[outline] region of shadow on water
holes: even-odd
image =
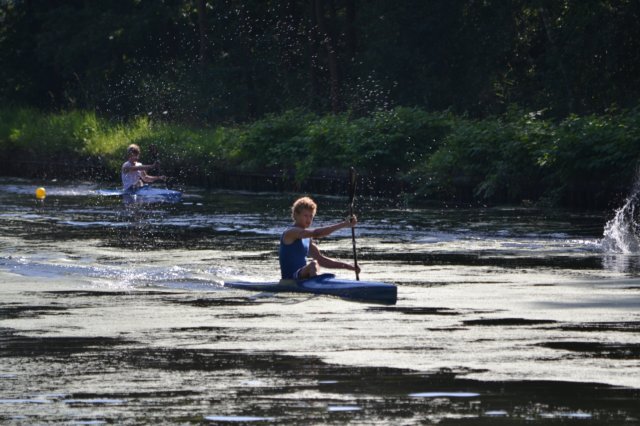
[[[562,327],[562,330],[569,331],[583,331],[587,332],[598,331],[616,331],[636,333],[640,333],[640,321],[635,321],[633,322],[614,322],[592,323],[584,324],[566,325]]]
[[[495,266],[505,268],[538,268],[542,267],[555,268],[593,269],[602,267],[602,259],[599,255],[579,257],[560,255],[548,255],[540,256],[535,253],[519,254],[515,255],[510,252],[488,251],[484,252],[464,253],[422,253],[418,252],[408,253],[375,253],[369,252],[362,256],[362,260],[375,261],[399,261],[410,264],[435,265]]]
[[[553,342],[547,342],[540,344],[540,346],[555,349],[561,349],[567,351],[578,352],[595,358],[614,359],[636,360],[640,359],[640,344],[619,344],[592,342],[571,341],[557,341]]]
[[[26,362],[30,364],[29,373],[0,376],[0,388],[4,394],[26,392],[20,397],[0,399],[0,418],[3,422],[20,421],[38,423],[88,420],[118,423],[122,419],[135,423],[192,423],[232,421],[236,423],[244,418],[269,420],[278,424],[410,423],[469,424],[554,424],[580,420],[582,424],[610,424],[633,423],[640,417],[639,390],[584,383],[534,381],[486,382],[462,378],[463,373],[444,370],[428,374],[388,368],[350,367],[327,364],[314,357],[296,357],[270,352],[245,352],[191,348],[149,346],[126,338],[82,337],[33,337],[5,328],[0,330],[0,358],[7,367]],[[582,347],[575,342],[557,342],[552,345],[568,349],[618,356],[614,348],[598,344]],[[221,327],[172,328],[171,333],[191,333],[223,335],[229,331]],[[125,391],[115,383],[125,378],[138,386]],[[50,377],[58,377],[55,388],[47,388]],[[198,386],[187,385],[196,377],[201,377]],[[47,410],[46,418],[39,415],[45,406]]]

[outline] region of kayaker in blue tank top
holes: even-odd
[[[323,255],[313,241],[313,239],[325,237],[338,230],[344,228],[355,227],[358,222],[354,215],[348,220],[321,228],[309,229],[316,214],[317,204],[310,197],[304,197],[295,201],[292,207],[292,217],[295,223],[281,235],[280,239],[279,256],[282,278],[299,280],[308,278],[318,275],[320,267],[356,270],[354,265],[329,258]],[[307,263],[307,257],[314,259]]]

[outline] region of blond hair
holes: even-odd
[[[140,147],[136,144],[130,144],[127,149],[127,156],[132,155],[130,154],[134,153],[140,154]]]
[[[291,209],[292,211],[292,217],[295,221],[295,214],[300,214],[303,210],[307,209],[312,211],[313,217],[316,214],[317,206],[315,202],[309,197],[301,197],[294,202]]]

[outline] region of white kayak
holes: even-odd
[[[181,201],[182,197],[182,192],[163,188],[158,188],[146,185],[135,190],[126,190],[128,191],[114,189],[110,190],[97,190],[96,192],[98,195],[110,197],[122,197],[124,202],[161,203],[176,203]]]

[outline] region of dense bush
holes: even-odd
[[[519,115],[512,113],[509,116],[479,120],[459,120],[437,151],[427,158],[413,170],[412,176],[420,194],[448,199],[479,200],[514,202],[529,198],[537,198],[543,190],[541,179],[544,168],[543,160],[550,134],[550,124],[538,119],[536,115]]]
[[[593,115],[582,117],[572,116],[562,121],[555,130],[553,140],[549,148],[549,172],[545,184],[548,194],[553,197],[555,203],[571,205],[602,205],[617,194],[624,193],[633,183],[640,156],[640,109],[620,114],[600,116]]]
[[[358,164],[371,173],[380,172],[389,174],[395,177],[401,177],[431,155],[441,144],[444,138],[451,130],[454,122],[453,117],[445,113],[429,113],[419,109],[397,108],[393,110],[375,113],[372,117],[359,119],[360,126],[364,129],[363,137],[356,141],[357,150],[360,156]]]
[[[636,110],[603,116],[572,116],[557,123],[542,119],[539,115],[511,112],[505,116],[476,120],[459,120],[456,126],[446,137],[442,146],[413,171],[412,175],[419,194],[438,198],[515,203],[528,199],[542,200],[549,204],[588,207],[601,206],[623,194],[632,184],[640,155],[640,112]]]
[[[283,170],[296,168],[297,164],[305,159],[309,154],[309,145],[305,137],[305,133],[311,123],[315,121],[317,117],[299,110],[293,110],[280,115],[270,115],[263,119],[243,128],[238,133],[239,138],[237,148],[229,159],[235,161],[235,165],[245,170],[253,170],[262,168],[279,169]]]
[[[416,109],[398,108],[391,111],[378,112],[369,117],[352,119],[348,114],[319,116],[298,110],[289,111],[281,115],[271,115],[250,125],[244,126],[240,132],[239,153],[233,159],[244,169],[268,168],[295,172],[295,178],[299,183],[311,175],[322,171],[334,174],[338,170],[353,165],[362,173],[388,176],[393,179],[400,178],[422,159],[436,149],[451,128],[451,119],[448,114],[430,113]]]

